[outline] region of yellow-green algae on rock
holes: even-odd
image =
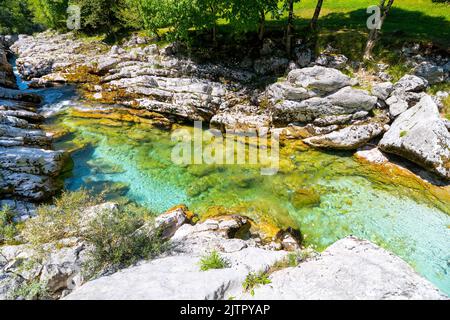
[[[406,260],[420,273],[446,292],[450,293],[449,261],[450,257],[450,188],[435,186],[396,166],[367,164],[359,162],[346,152],[324,152],[308,148],[299,141],[283,141],[280,145],[280,171],[274,176],[261,176],[259,165],[175,165],[171,160],[171,152],[176,142],[171,142],[169,130],[161,130],[150,122],[140,123],[124,116],[103,118],[96,116],[92,119],[84,115],[67,112],[58,117],[52,126],[62,128],[71,133],[58,140],[56,147],[71,150],[74,163],[72,175],[65,180],[67,188],[93,187],[108,183],[123,183],[119,196],[125,195],[128,199],[139,202],[156,212],[162,212],[173,206],[183,203],[202,218],[219,213],[239,213],[249,216],[267,235],[281,227],[294,226],[301,230],[306,244],[321,250],[337,240],[350,234],[371,240]]]

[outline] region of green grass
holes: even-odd
[[[25,280],[19,287],[14,290],[8,295],[8,299],[14,300],[18,299],[31,300],[38,300],[36,299],[43,300],[50,298],[46,285],[38,280],[35,279],[30,281]]]
[[[400,32],[405,32],[404,36],[417,39],[422,39],[435,40],[447,46],[449,45],[450,30],[449,26],[450,20],[450,8],[448,4],[440,3],[434,3],[430,0],[396,0],[387,18],[383,27],[383,33]],[[322,9],[319,22],[322,27],[335,30],[350,29],[358,29],[367,33],[366,22],[368,15],[365,10],[370,6],[379,3],[379,1],[367,0],[325,0]],[[316,0],[303,0],[295,6],[295,13],[297,17],[303,20],[298,23],[305,26],[307,22],[312,16],[316,5]]]
[[[432,85],[431,85],[429,89],[427,90],[429,94],[435,95],[438,91],[450,92],[450,83],[446,82],[442,82],[444,83],[440,83]],[[443,105],[442,114],[446,119],[450,120],[450,96],[448,96],[448,97],[442,100]]]
[[[212,269],[221,269],[230,267],[230,263],[227,260],[220,256],[221,255],[215,250],[210,253],[202,257],[199,264],[200,264],[200,270],[202,271],[206,271]]]
[[[270,284],[271,280],[269,278],[269,274],[266,272],[261,272],[263,271],[256,273],[252,272],[248,274],[242,285],[245,292],[249,292],[253,297],[254,295],[254,289],[262,285]]]

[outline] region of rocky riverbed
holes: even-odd
[[[266,42],[258,59],[243,58],[239,61],[201,62],[176,43],[162,47],[150,43],[150,39],[135,36],[120,45],[110,46],[95,40],[81,40],[70,34],[45,33],[5,38],[0,49],[1,73],[5,79],[0,84],[0,204],[12,207],[25,219],[34,214],[35,204],[48,199],[62,188],[61,174],[67,158],[64,151],[52,151],[53,135],[43,131],[41,125],[47,113],[35,91],[19,91],[7,56],[10,49],[17,55],[17,69],[33,90],[75,83],[83,100],[70,103],[69,116],[61,121],[65,127],[55,135],[64,141],[78,137],[82,144],[71,147],[75,176],[74,185],[102,182],[110,176],[125,178],[132,189],[128,196],[142,204],[150,192],[150,207],[161,212],[171,204],[190,202],[199,213],[210,200],[207,214],[214,210],[219,217],[192,225],[179,213],[169,212],[170,242],[175,246],[163,257],[87,283],[66,298],[194,298],[226,299],[230,297],[251,298],[248,292],[241,291],[242,284],[249,272],[270,271],[272,285],[254,290],[255,297],[266,298],[275,293],[281,297],[308,298],[340,298],[344,292],[334,283],[330,283],[325,296],[316,296],[323,285],[319,278],[340,279],[350,285],[345,290],[348,298],[444,298],[404,262],[373,244],[353,238],[345,238],[321,255],[303,262],[297,268],[272,272],[272,266],[289,254],[284,250],[303,251],[296,238],[285,232],[288,226],[300,227],[303,236],[312,235],[304,244],[330,244],[330,240],[350,234],[348,225],[331,232],[327,226],[343,220],[343,206],[356,211],[370,202],[367,219],[362,216],[352,223],[351,231],[385,241],[399,254],[445,288],[441,280],[446,239],[441,229],[448,219],[441,214],[449,211],[450,145],[449,122],[441,115],[446,91],[431,97],[426,91],[429,86],[449,80],[448,58],[429,56],[422,60],[411,54],[411,72],[392,84],[382,71],[368,84],[358,73],[348,77],[351,63],[342,55],[325,52],[314,58],[309,50],[298,48],[293,62],[286,59],[270,41]],[[166,137],[155,128],[173,129],[196,120],[202,120],[221,130],[269,129],[280,134],[286,146],[282,150],[281,181],[266,182],[254,177],[252,171],[236,172],[223,168],[216,174],[205,168],[188,168],[189,176],[165,163]],[[26,245],[2,247],[1,289],[4,296],[23,280],[37,279],[49,288],[52,298],[62,298],[84,283],[79,270],[87,245],[78,239],[66,239],[60,243],[49,243],[51,254],[29,274],[22,274],[21,261],[34,255]],[[385,234],[385,218],[389,210],[401,216],[396,206],[409,208],[409,221],[426,219],[422,229],[440,233],[429,244],[437,253],[438,261],[432,261],[419,243],[413,251],[409,237],[417,237],[419,231],[412,222]],[[200,273],[197,264],[201,254],[216,249],[233,262],[229,269]],[[234,237],[227,231],[230,225],[246,226],[246,219],[253,219],[261,228],[246,240]],[[374,167],[362,169],[341,158],[328,156],[329,150],[356,153],[358,158],[373,163]],[[180,288],[178,281],[186,272],[210,284],[193,291],[191,283],[174,293],[167,281]],[[347,182],[334,180],[333,170],[366,178],[375,185],[388,184],[380,193],[352,175]],[[76,168],[86,159],[75,152],[97,145],[94,156],[88,159],[90,177],[85,177],[86,167]],[[295,282],[313,278],[308,287],[287,292],[289,279]],[[253,203],[260,198],[267,201],[254,208],[237,206],[236,194],[240,194],[240,200]],[[357,196],[333,201],[334,192],[347,193],[347,183]],[[314,215],[302,214],[303,210],[333,212],[320,222]],[[373,192],[389,207],[371,210]],[[159,289],[150,291],[145,284],[149,274],[157,274],[152,286]],[[143,166],[135,165],[132,155],[148,158]],[[133,280],[139,287],[134,297],[126,284]],[[408,197],[407,201],[387,196],[389,192]],[[371,270],[380,276],[358,272],[359,268]],[[177,190],[186,183],[191,184],[186,193]],[[129,130],[125,139],[118,128],[123,126]],[[96,157],[105,157],[113,163],[100,163]],[[230,219],[220,214],[241,212]],[[404,247],[395,240],[397,236],[408,243]],[[150,128],[156,137],[147,141]],[[316,234],[329,230],[319,241]],[[305,171],[292,174],[293,166]],[[213,203],[231,205],[227,210]],[[186,267],[180,269],[170,267],[175,263]],[[343,267],[331,268],[335,260]],[[246,192],[257,185],[259,192]],[[361,229],[353,227],[362,223],[368,225]],[[367,261],[377,261],[370,269]],[[262,237],[261,230],[270,231]],[[366,283],[376,283],[371,289]],[[373,222],[378,213],[380,221]],[[301,164],[310,161],[308,168]]]

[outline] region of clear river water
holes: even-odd
[[[280,146],[280,171],[274,176],[262,176],[257,165],[174,165],[170,157],[174,144],[171,140],[170,131],[162,130],[147,124],[139,124],[103,118],[83,118],[73,112],[72,107],[91,108],[91,103],[80,100],[73,87],[66,87],[32,90],[43,95],[45,101],[41,111],[49,117],[47,125],[49,129],[60,132],[54,148],[71,151],[73,166],[64,176],[66,189],[73,190],[83,187],[99,191],[108,186],[111,197],[122,197],[142,204],[157,214],[182,203],[201,216],[213,214],[239,212],[249,216],[266,228],[272,226],[295,226],[301,230],[306,244],[321,251],[337,240],[351,234],[374,242],[405,260],[420,274],[427,278],[450,296],[450,188],[434,186],[395,166],[380,166],[359,162],[351,153],[325,152],[311,149],[298,142],[286,142]],[[27,85],[19,79],[22,90]]]

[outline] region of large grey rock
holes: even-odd
[[[33,148],[15,147],[13,148],[0,148],[0,168],[9,170],[14,172],[40,175],[55,176],[59,174],[63,165],[64,153],[60,151],[55,151]]]
[[[349,87],[345,87],[326,97],[314,97],[300,102],[288,100],[282,101],[276,104],[273,108],[273,120],[276,122],[290,123],[291,122],[310,122],[317,118],[332,115],[339,115],[352,114],[361,111],[369,111],[373,109],[377,102],[377,98],[368,94],[366,90],[354,89]]]
[[[108,299],[117,300],[155,300],[159,299],[168,300],[183,300],[226,299],[240,291],[243,283],[248,273],[266,270],[277,261],[282,259],[287,253],[280,251],[272,251],[256,248],[245,248],[236,252],[220,254],[230,262],[230,268],[200,271],[199,262],[200,256],[183,255],[166,257],[144,262],[137,266],[122,270],[110,276],[103,277],[89,282],[79,288],[65,298],[65,300],[104,300]]]
[[[379,144],[381,150],[390,153],[396,154],[416,163],[421,166],[432,171],[445,178],[450,180],[450,134],[447,129],[444,122],[440,117],[438,109],[431,97],[427,95],[420,100],[420,102],[400,115],[393,123],[390,128],[383,137]]]
[[[393,84],[390,82],[384,82],[382,83],[378,83],[373,86],[371,91],[373,95],[382,100],[386,100],[390,95],[393,90]]]
[[[59,181],[52,178],[52,177],[41,175],[36,175],[27,173],[23,173],[0,169],[0,193],[6,197],[18,197],[27,200],[38,201],[42,201],[47,199],[54,195],[62,186]]]
[[[2,122],[7,124],[0,124],[0,137],[5,138],[18,138],[22,139],[23,143],[29,145],[35,146],[48,147],[51,142],[51,138],[46,135],[44,131],[34,129],[20,128],[23,127],[28,127],[28,124],[23,120],[17,120],[11,117],[8,117]]]
[[[335,91],[346,86],[351,85],[351,79],[336,69],[319,66],[310,67],[301,69],[297,69],[290,72],[288,76],[288,82],[295,86],[300,87],[311,90],[315,90],[327,93]]]
[[[449,299],[441,293],[430,283],[421,277],[405,262],[381,248],[367,241],[349,237],[335,243],[328,248],[317,258],[306,261],[295,268],[289,268],[273,273],[270,278],[272,283],[255,288],[254,296],[246,294],[243,298],[260,300],[271,299],[280,299],[309,300],[322,299],[355,300],[370,299],[379,300],[416,299],[420,300],[427,299]]]
[[[396,117],[405,111],[409,108],[413,106],[422,98],[427,94],[424,92],[417,92],[405,91],[401,88],[397,88],[392,92],[390,97],[384,102],[389,106],[389,110],[391,117],[395,118]]]
[[[359,124],[351,125],[342,129],[323,135],[316,136],[304,139],[303,141],[307,144],[315,147],[322,148],[349,150],[354,150],[364,145],[368,142],[384,132],[384,124],[375,122],[364,124]]]
[[[394,86],[394,90],[404,91],[409,92],[416,92],[423,91],[428,85],[428,81],[422,78],[412,75],[404,75]]]
[[[20,287],[21,283],[25,281],[29,283],[34,282],[38,282],[45,287],[50,298],[57,299],[70,292],[75,288],[81,285],[83,281],[82,271],[82,265],[86,257],[83,253],[85,250],[85,245],[77,239],[71,238],[64,239],[56,243],[45,244],[38,247],[32,247],[27,245],[5,246],[0,248],[1,257],[5,260],[0,262],[0,278],[4,277],[5,281],[0,281],[0,298],[3,291],[4,299],[12,297],[14,289]]]
[[[68,299],[225,299],[240,292],[244,281],[249,272],[266,271],[276,262],[282,259],[287,255],[287,251],[276,251],[263,249],[258,242],[252,239],[244,240],[238,236],[249,237],[246,233],[250,228],[250,222],[247,218],[236,215],[214,217],[194,225],[181,223],[185,214],[180,208],[175,208],[161,218],[165,225],[174,227],[165,230],[176,230],[170,241],[170,247],[164,255],[151,261],[142,261],[137,265],[107,276],[88,282],[65,298]],[[228,263],[228,267],[223,269],[200,271],[200,258],[214,250],[218,252]],[[296,246],[291,240],[286,245]],[[159,229],[163,226],[159,221]]]
[[[283,100],[290,100],[299,101],[307,99],[313,97],[317,95],[316,93],[303,87],[298,87],[291,84],[287,82],[277,82],[277,83],[270,85],[267,90],[267,93],[271,100],[277,102]]]

